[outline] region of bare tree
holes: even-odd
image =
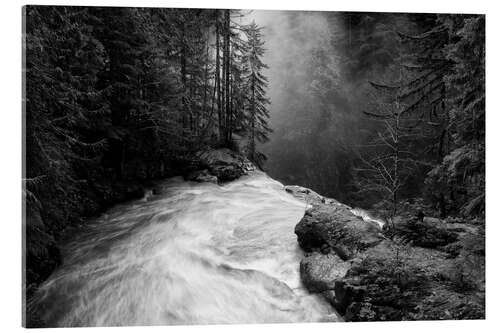
[[[377,193],[390,206],[388,219],[392,220],[397,212],[397,204],[400,199],[400,191],[406,180],[421,162],[414,158],[411,143],[417,139],[426,136],[418,125],[420,120],[415,118],[407,110],[407,106],[401,101],[403,66],[399,66],[398,85],[392,86],[370,82],[372,88],[372,100],[370,104],[370,110],[363,113],[380,124],[371,141],[358,151],[358,157],[361,162],[360,166],[356,169],[358,186],[365,192]]]

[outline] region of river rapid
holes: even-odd
[[[309,294],[300,283],[299,264],[302,254],[297,242],[294,228],[304,214],[307,205],[285,192],[282,184],[257,171],[223,186],[210,183],[186,182],[179,177],[166,180],[159,185],[161,194],[148,196],[143,199],[114,207],[98,218],[92,221],[63,248],[63,264],[40,288],[29,305],[29,311],[35,311],[48,327],[73,326],[101,326],[250,323],[267,323],[336,321],[340,318],[321,297]]]

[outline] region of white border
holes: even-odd
[[[292,0],[267,1],[263,0],[242,1],[232,0],[149,0],[49,1],[28,1],[11,0],[2,4],[0,21],[2,37],[0,41],[1,68],[0,75],[2,81],[0,107],[1,122],[0,141],[1,168],[0,173],[1,204],[0,217],[0,325],[4,332],[21,330],[21,143],[21,6],[27,4],[93,5],[122,6],[228,8],[352,11],[429,12],[487,13],[487,202],[487,320],[481,321],[409,322],[377,323],[294,324],[210,326],[183,326],[124,328],[92,328],[92,332],[111,332],[120,331],[137,332],[145,330],[158,332],[167,329],[174,332],[231,332],[235,330],[245,332],[261,331],[266,332],[279,331],[296,332],[310,331],[319,332],[346,331],[353,332],[423,332],[450,329],[456,332],[493,330],[495,326],[500,327],[498,320],[500,316],[497,298],[499,294],[498,243],[500,220],[495,205],[500,186],[500,168],[498,154],[500,140],[500,106],[498,102],[500,72],[499,67],[500,58],[498,38],[500,15],[495,1],[469,0],[422,0],[414,1],[380,0],[371,1],[351,0],[346,1]],[[52,328],[44,332],[53,332]],[[80,331],[91,330],[85,328]]]

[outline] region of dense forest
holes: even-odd
[[[262,165],[265,157],[258,149],[258,143],[268,140],[269,129],[266,92],[267,80],[262,71],[266,66],[262,61],[264,50],[261,28],[254,23],[242,24],[243,12],[236,10],[27,6],[25,10],[25,141],[26,169],[24,183],[27,212],[26,235],[27,252],[26,265],[27,290],[29,295],[35,286],[46,278],[59,263],[60,259],[57,241],[69,227],[75,226],[114,203],[143,195],[142,185],[148,180],[177,175],[187,167],[190,154],[206,147],[226,147],[238,149],[257,165]]]
[[[257,22],[265,26],[266,44],[272,52],[266,54],[264,59],[269,65],[270,124],[274,131],[262,149],[269,158],[265,166],[268,174],[286,184],[297,184],[311,189],[290,186],[285,189],[311,205],[295,229],[299,244],[306,253],[300,264],[301,279],[310,292],[320,294],[348,321],[380,321],[455,319],[479,319],[485,317],[485,15],[385,13],[268,12],[255,15]],[[371,232],[363,221],[383,223],[381,241],[379,228]],[[360,208],[348,210],[342,204]]]
[[[22,188],[26,207],[26,290],[29,297],[62,261],[58,242],[84,222],[120,201],[144,197],[144,188],[156,180],[187,173],[195,155],[210,148],[229,148],[285,184],[301,185],[350,205],[371,209],[388,220],[403,213],[475,220],[484,227],[485,191],[485,15],[376,13],[268,12],[219,9],[123,8],[46,6],[26,6],[25,11],[24,43],[25,123],[25,168]]]
[[[270,158],[266,166],[270,175],[290,184],[300,184],[347,203],[369,208],[376,204],[377,208],[393,210],[398,203],[424,200],[429,209],[444,217],[450,215],[464,215],[480,216],[484,214],[485,161],[485,19],[482,15],[429,14],[292,12],[282,14],[279,21],[271,14],[260,19],[266,26],[271,47],[276,45],[285,50],[269,59],[271,86],[271,123],[274,130],[270,143],[263,148]]]

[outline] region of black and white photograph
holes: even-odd
[[[485,320],[486,314],[486,46],[486,12],[459,12],[451,6],[447,13],[420,12],[279,10],[251,9],[219,8],[206,3],[206,8],[170,7],[119,6],[29,5],[18,8],[22,21],[22,181],[22,244],[22,327],[30,328],[303,323],[327,323],[332,330],[340,322]]]

